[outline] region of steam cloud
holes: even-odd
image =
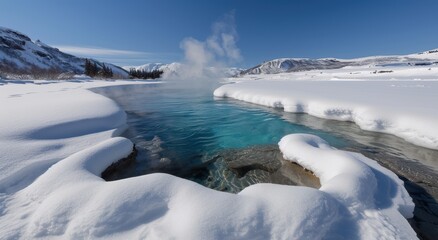
[[[214,78],[224,76],[224,69],[231,64],[241,61],[242,57],[240,51],[236,45],[237,39],[237,33],[235,24],[234,11],[225,15],[218,21],[212,25],[212,33],[206,40],[202,41],[189,37],[184,39],[180,44],[180,46],[184,53],[185,58],[178,72],[178,78],[185,79],[197,79]]]

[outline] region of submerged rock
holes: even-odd
[[[228,168],[232,170],[240,177],[245,176],[249,171],[257,169],[271,173],[276,172],[281,166],[281,152],[273,147],[269,146],[260,146],[258,147],[254,147],[243,149],[231,150],[220,153],[221,157],[225,159],[224,160]]]
[[[223,150],[211,156],[202,156],[203,161],[198,164],[182,166],[173,163],[172,159],[161,157],[153,158],[149,148],[145,148],[137,145],[133,152],[128,158],[120,160],[109,167],[102,173],[102,177],[107,181],[111,181],[134,176],[160,172],[167,173],[194,181],[205,186],[216,190],[236,193],[251,185],[258,183],[272,183],[276,184],[306,186],[316,188],[320,187],[319,179],[299,165],[283,159],[282,154],[276,145],[266,145],[256,146],[240,149]],[[138,171],[136,166],[140,164],[145,164],[144,161],[150,161],[147,163],[148,169],[145,171]],[[157,158],[163,164],[154,164]],[[147,159],[143,156],[149,156]]]
[[[197,182],[214,189],[235,193],[240,191],[246,187],[258,183],[270,183],[288,185],[306,186],[316,188],[320,187],[319,179],[310,172],[298,165],[289,161],[284,160],[280,151],[276,145],[262,145],[241,149],[225,150],[216,154],[214,163],[207,167],[209,171],[208,178]]]

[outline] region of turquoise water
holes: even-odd
[[[173,89],[162,84],[154,85],[135,85],[119,87],[102,88],[96,91],[112,98],[127,112],[129,129],[127,136],[135,142],[138,146],[142,146],[150,152],[159,152],[159,158],[163,161],[171,160],[172,164],[182,167],[195,166],[207,161],[209,157],[222,150],[229,149],[243,148],[256,145],[277,144],[283,136],[293,133],[308,133],[318,135],[336,147],[346,146],[347,142],[343,139],[323,131],[292,123],[279,117],[274,110],[267,111],[267,109],[227,99],[215,99],[212,95],[212,91],[197,91],[186,88]],[[155,166],[145,163],[138,167],[138,175]]]

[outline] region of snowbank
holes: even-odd
[[[345,81],[305,81],[258,80],[225,85],[215,90],[214,95],[218,97],[228,97],[252,103],[283,109],[288,112],[302,112],[318,117],[346,121],[353,121],[365,130],[389,133],[402,138],[414,144],[438,150],[438,112],[435,107],[438,100],[438,82],[434,81],[370,81],[349,82]]]
[[[0,219],[0,234],[6,238],[18,237],[24,239],[36,238],[101,239],[282,239],[365,239],[386,238],[414,239],[415,234],[404,217],[412,216],[413,204],[397,177],[374,162],[358,154],[339,151],[331,148],[319,137],[307,135],[291,135],[281,139],[280,146],[287,158],[296,161],[314,171],[321,177],[322,186],[320,190],[303,187],[285,186],[269,184],[259,184],[248,187],[238,194],[220,192],[209,189],[190,181],[165,174],[152,174],[107,183],[99,177],[100,173],[113,162],[130,154],[132,143],[125,138],[112,138],[68,157],[53,166],[30,185],[5,201],[7,211]]]
[[[414,205],[401,180],[392,172],[382,167],[375,161],[367,158],[360,154],[351,152],[337,150],[329,146],[327,142],[316,136],[303,134],[292,134],[282,138],[279,143],[280,149],[284,153],[284,158],[295,162],[315,173],[319,178],[321,182],[320,190],[329,194],[338,200],[342,205],[346,206],[352,217],[358,221],[360,235],[366,239],[390,239],[401,238],[412,239],[416,236],[405,218],[413,217]]]
[[[0,192],[13,192],[26,186],[53,164],[62,159],[72,154],[120,133],[125,128],[126,114],[112,100],[86,90],[91,87],[126,84],[133,84],[133,82],[81,81],[4,81],[5,85],[0,86]]]

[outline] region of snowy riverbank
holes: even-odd
[[[320,138],[309,135],[288,135],[280,141],[279,146],[286,159],[296,162],[313,171],[321,179],[321,188],[317,190],[311,188],[263,184],[253,185],[236,194],[214,191],[193,182],[165,174],[152,174],[105,183],[99,174],[113,162],[129,155],[133,147],[130,140],[116,136],[125,128],[126,114],[111,100],[85,89],[93,87],[136,83],[132,82],[116,82],[88,81],[53,83],[43,81],[28,84],[9,83],[0,87],[0,92],[2,115],[0,119],[0,173],[0,235],[7,239],[55,238],[130,239],[146,238],[151,239],[270,239],[320,239],[324,238],[349,239],[391,238],[412,239],[416,236],[405,218],[412,217],[413,203],[397,176],[371,160],[359,154],[336,150]]]
[[[223,85],[214,92],[215,97],[229,97],[243,101],[276,108],[281,108],[288,112],[303,112],[317,117],[331,119],[354,122],[365,130],[389,133],[402,138],[414,144],[438,150],[438,112],[436,108],[438,85],[438,81],[303,81],[275,80],[269,78],[258,81],[246,81],[234,84]]]

